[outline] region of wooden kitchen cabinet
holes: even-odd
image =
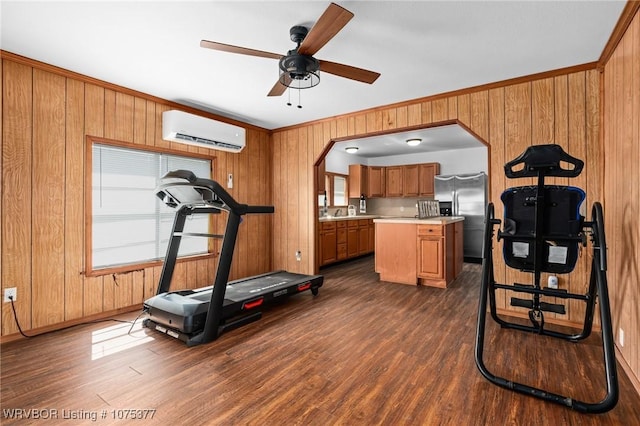
[[[358,220],[349,220],[347,224],[347,258],[355,257],[359,255],[358,240],[359,242],[358,224]]]
[[[439,163],[427,163],[423,164],[418,164],[418,196],[426,196],[433,197],[435,192],[434,189],[434,177],[440,173]]]
[[[386,177],[386,197],[399,197],[403,196],[403,186],[404,166],[388,166],[385,171]]]
[[[365,219],[360,219],[362,220],[358,220],[358,254],[361,255],[369,253],[369,220]]]
[[[346,219],[342,220],[321,221],[319,228],[319,266],[323,266],[340,261],[368,254],[373,252],[375,247],[374,242],[374,226],[373,219]]]
[[[443,276],[444,244],[443,225],[417,225],[418,253],[418,277],[423,278],[430,278],[441,279]]]
[[[372,197],[385,197],[385,182],[386,178],[385,173],[385,167],[377,166],[368,166],[368,191],[367,196],[371,198]]]
[[[349,167],[349,173],[348,198],[357,198],[359,199],[361,195],[367,196],[369,191],[368,172],[368,167],[363,165],[357,164],[350,164]]]
[[[335,222],[325,222],[320,224],[320,265],[328,264],[337,261],[337,228]]]
[[[336,223],[337,233],[337,261],[343,260],[347,258],[347,236],[346,221],[339,221]]]
[[[418,277],[423,278],[430,278],[441,279],[443,275],[443,249],[444,243],[442,237],[419,237],[418,240]]]
[[[402,195],[406,197],[417,197],[419,194],[419,164],[414,164],[412,165],[407,165],[403,166],[403,186]]]
[[[444,225],[417,225],[417,274],[423,284],[445,288],[449,282],[453,281],[457,275],[455,272],[456,264],[456,260],[454,256],[455,246],[455,223]]]

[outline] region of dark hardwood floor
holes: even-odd
[[[224,335],[211,344],[189,348],[176,340],[141,328],[139,322],[128,336],[129,324],[109,322],[87,325],[2,345],[1,362],[1,424],[23,424],[27,411],[22,411],[22,420],[6,418],[10,409],[57,410],[56,424],[69,417],[81,418],[66,420],[68,424],[123,424],[318,425],[444,425],[640,425],[640,397],[620,367],[620,401],[612,411],[599,415],[585,415],[563,407],[501,389],[482,378],[473,361],[480,265],[465,264],[463,274],[447,290],[379,282],[373,270],[372,256],[322,270],[326,280],[317,298],[306,292],[264,311],[264,319]],[[494,372],[593,403],[604,396],[604,380],[598,334],[578,345],[516,331],[500,330],[492,321],[488,322],[485,361]],[[133,412],[117,411],[126,409],[147,410],[147,420],[118,420]],[[127,314],[118,319],[134,320],[136,314]]]

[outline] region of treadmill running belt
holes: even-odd
[[[236,301],[246,300],[267,293],[276,292],[277,290],[287,288],[293,285],[297,285],[305,283],[310,277],[307,275],[296,274],[283,271],[254,277],[248,279],[235,281],[228,284],[225,293],[225,299]]]

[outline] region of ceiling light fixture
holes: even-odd
[[[406,141],[407,145],[412,146],[412,147],[415,146],[419,145],[421,143],[421,139],[417,138],[413,138],[411,139],[407,139]]]
[[[352,147],[346,147],[345,150],[348,153],[353,154],[357,152],[359,148],[354,146],[350,146]]]

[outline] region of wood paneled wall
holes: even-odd
[[[496,206],[496,216],[501,217],[503,208],[499,196],[507,187],[533,183],[532,179],[507,182],[503,172],[503,163],[520,155],[529,145],[556,143],[573,155],[586,161],[585,168],[581,176],[570,183],[585,189],[588,195],[587,206],[596,200],[602,200],[602,154],[599,142],[599,120],[600,108],[599,83],[600,73],[593,65],[504,84],[493,84],[489,87],[438,96],[341,116],[274,131],[273,138],[274,162],[274,205],[282,214],[276,216],[274,227],[274,267],[311,274],[316,270],[315,255],[316,240],[315,233],[317,215],[313,177],[313,165],[334,139],[363,137],[379,132],[395,129],[402,131],[413,126],[429,126],[454,120],[467,127],[489,146],[490,170],[490,198]],[[573,275],[560,275],[560,287],[581,293],[588,280],[590,253],[584,253]],[[502,282],[529,282],[530,276],[505,268],[500,251],[497,252],[496,279]],[[567,315],[555,315],[557,323],[580,323],[584,315],[584,304],[572,303],[567,308]],[[508,307],[505,295],[498,300],[501,310],[520,311],[524,315],[525,309]],[[303,254],[301,263],[295,260],[295,250],[301,250]],[[566,179],[555,181],[568,183]]]
[[[16,310],[22,330],[43,331],[124,309],[136,309],[146,297],[154,294],[161,270],[159,266],[129,273],[94,277],[84,277],[84,177],[90,170],[84,159],[86,136],[91,135],[130,143],[168,148],[184,152],[196,152],[214,157],[214,178],[225,183],[227,173],[234,173],[234,188],[228,191],[242,203],[268,205],[272,200],[271,166],[272,156],[269,131],[247,126],[247,147],[239,155],[162,141],[161,115],[163,111],[181,107],[158,99],[33,62],[2,52],[2,143],[1,250],[0,275],[2,288],[17,287]],[[239,233],[231,276],[237,278],[270,271],[271,264],[272,215],[254,215],[244,219]],[[197,287],[212,284],[217,258],[178,263],[171,288]],[[18,332],[9,303],[2,303],[1,336],[13,335]],[[223,231],[224,217],[213,221],[218,233]]]
[[[604,160],[604,188],[606,235],[608,244],[608,276],[613,309],[613,321],[616,344],[630,372],[636,379],[636,387],[640,389],[640,317],[640,93],[640,12],[636,11],[633,20],[605,65],[603,82],[604,98],[603,118]],[[620,341],[620,330],[624,331],[624,347]]]

